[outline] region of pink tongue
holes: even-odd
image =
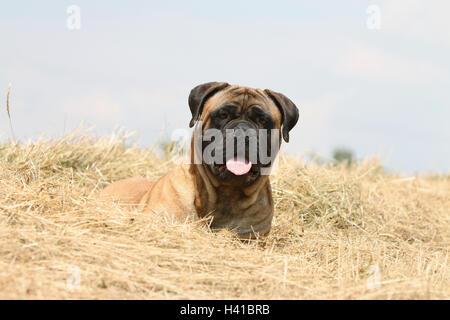
[[[236,175],[241,175],[245,174],[249,172],[252,165],[252,164],[249,160],[248,164],[243,161],[238,160],[234,159],[231,159],[226,162],[226,166],[229,171]]]

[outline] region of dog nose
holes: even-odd
[[[239,121],[231,122],[230,125],[225,129],[233,130],[236,132],[246,132],[249,130],[256,130],[256,128],[253,124],[248,121],[242,120],[237,120]]]
[[[239,139],[245,139],[244,140],[247,145],[249,142],[249,137],[257,136],[256,135],[256,129],[250,122],[241,120],[230,125],[227,129],[228,134],[230,134],[230,138],[234,139],[238,139],[239,141],[243,141]]]
[[[239,121],[236,125],[231,128],[232,129],[240,131],[247,131],[247,130],[252,128],[252,126],[249,122],[245,121]]]
[[[243,120],[235,120],[226,127],[225,146],[226,151],[224,155],[225,155],[225,160],[229,160],[229,158],[233,156],[236,158],[243,159],[244,157],[254,163],[258,162],[257,161],[257,129],[251,122]]]

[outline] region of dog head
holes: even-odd
[[[194,132],[195,147],[197,151],[192,150],[191,153],[201,153],[201,163],[207,167],[208,174],[219,184],[247,187],[251,185],[270,170],[263,170],[270,168],[280,147],[282,138],[287,142],[289,141],[289,132],[297,123],[299,114],[298,109],[292,101],[282,94],[267,89],[263,90],[233,85],[223,82],[209,82],[193,88],[189,96],[189,105],[192,115],[189,127],[197,126]],[[190,160],[194,160],[194,154]]]

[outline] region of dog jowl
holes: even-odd
[[[168,213],[182,221],[191,215],[199,218],[210,217],[210,225],[213,230],[226,228],[234,230],[242,238],[255,238],[269,233],[273,216],[273,201],[268,175],[282,141],[289,142],[289,131],[295,126],[298,120],[298,110],[294,103],[284,95],[267,89],[263,90],[233,85],[223,82],[210,82],[198,86],[191,90],[188,101],[192,116],[189,126],[195,128],[191,143],[191,163],[180,165],[156,181],[140,178],[121,180],[105,188],[102,195],[121,201],[138,204],[143,213]]]

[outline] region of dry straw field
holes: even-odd
[[[144,215],[97,200],[96,195],[105,185],[118,179],[135,176],[158,178],[176,164],[173,158],[163,159],[152,150],[125,144],[126,134],[118,133],[108,137],[96,137],[77,132],[56,140],[40,140],[32,144],[9,142],[0,144],[0,298],[7,299],[111,299],[423,299],[450,298],[449,250],[450,246],[450,176],[404,176],[385,173],[377,161],[369,159],[350,167],[310,163],[306,165],[301,159],[280,155],[279,170],[271,177],[275,204],[275,213],[272,232],[267,239],[247,243],[239,241],[229,232],[212,233],[204,222],[177,224],[162,216]]]

